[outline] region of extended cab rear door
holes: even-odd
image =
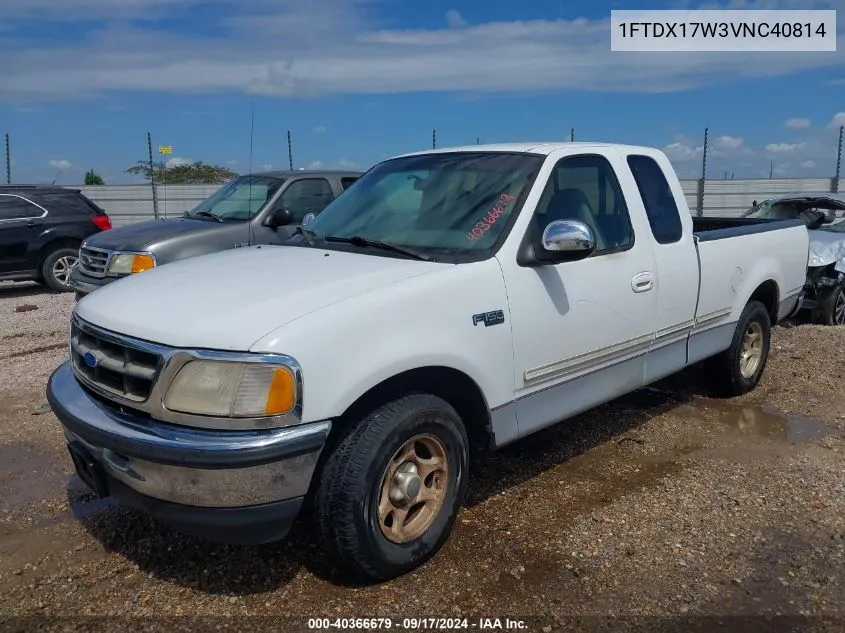
[[[530,221],[540,233],[551,220],[580,220],[590,225],[598,237],[596,252],[584,260],[526,268],[509,259],[502,262],[511,315],[519,434],[524,435],[643,385],[646,355],[653,338],[658,301],[655,282],[656,264],[647,222],[639,209],[627,209],[633,183],[628,174],[626,191],[617,174],[628,169],[621,157],[611,150],[567,156],[567,151],[552,154],[547,162],[557,159],[547,180],[542,193]]]
[[[657,310],[655,324],[655,340],[646,359],[646,382],[652,382],[677,371],[685,366],[687,361],[687,339],[695,324],[694,320],[699,291],[699,263],[692,228],[692,218],[679,182],[673,168],[666,158],[657,153],[644,153],[625,154],[625,160],[634,180],[638,193],[629,197],[630,207],[648,220],[648,235],[641,236],[653,243],[657,276],[656,280]]]

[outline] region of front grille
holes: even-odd
[[[83,329],[78,323],[72,321],[70,343],[72,364],[78,376],[95,388],[134,402],[145,402],[149,396],[158,374],[162,359],[158,354],[121,342],[116,338],[101,335],[88,328]]]
[[[89,247],[82,247],[80,250],[79,265],[81,272],[92,277],[101,278],[105,277],[110,256],[110,251]]]

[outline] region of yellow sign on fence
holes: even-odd
[[[159,146],[159,153],[162,154],[172,154],[173,152],[172,146]]]

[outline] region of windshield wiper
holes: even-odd
[[[309,247],[314,247],[314,242],[313,240],[314,232],[306,229],[300,225],[295,228],[294,235],[299,234],[303,235],[304,238]]]
[[[225,221],[219,216],[210,211],[199,211],[190,215],[196,216],[200,216],[207,217],[211,218],[220,223]]]
[[[359,235],[356,235],[351,237],[327,236],[322,239],[328,242],[348,243],[355,246],[370,247],[401,254],[411,258],[423,261],[433,261],[433,258],[425,254],[409,249],[377,240],[370,239]]]

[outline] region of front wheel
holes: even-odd
[[[768,312],[762,303],[752,299],[746,306],[739,319],[729,348],[709,361],[712,382],[720,394],[727,396],[738,396],[753,390],[759,382],[768,359],[771,336],[771,322]]]
[[[420,566],[437,553],[448,537],[465,496],[468,464],[468,442],[464,427],[455,409],[442,399],[429,394],[415,394],[400,398],[377,408],[359,422],[327,456],[315,492],[315,519],[323,543],[335,560],[356,573],[377,580],[386,580],[408,572]]]

